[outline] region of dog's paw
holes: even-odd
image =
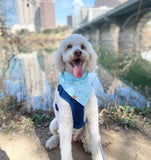
[[[83,145],[83,149],[84,147],[85,152],[90,153],[91,153],[91,152],[88,141],[88,137],[84,136],[82,136],[81,139]]]
[[[83,147],[85,151],[85,152],[90,153],[91,153],[90,147],[89,147],[88,143],[84,137],[82,140],[81,138],[82,144],[83,142]]]
[[[58,146],[59,142],[59,136],[55,135],[53,135],[53,136],[49,138],[46,142],[46,148],[50,150],[54,149]]]
[[[89,144],[83,143],[83,147],[85,151],[85,152],[90,153],[91,153],[90,149],[88,145]]]

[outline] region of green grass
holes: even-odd
[[[136,87],[140,89],[145,95],[145,96],[149,98],[149,96],[151,93],[151,63],[148,62],[142,59],[138,53],[137,60],[132,63],[125,69],[124,70],[125,66],[130,62],[128,61],[132,61],[131,56],[125,53],[116,54],[115,52],[104,48],[100,48],[99,53],[99,64],[101,64],[104,68],[108,70],[113,74],[120,78],[120,79],[125,81],[130,85],[135,88]],[[134,56],[133,58],[135,58]]]
[[[139,86],[141,85],[141,88],[144,89],[145,89],[145,86],[149,86],[147,87],[151,88],[151,64],[148,64],[150,63],[143,60],[142,60],[138,62],[131,66],[130,65],[129,71],[128,71],[126,76],[123,77],[125,78],[129,81],[132,81],[134,85]]]

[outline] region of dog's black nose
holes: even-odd
[[[79,57],[82,55],[82,51],[81,50],[77,50],[74,52],[74,56]]]

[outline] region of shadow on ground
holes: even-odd
[[[4,152],[1,148],[0,151],[0,160],[10,160],[6,153],[7,152]]]
[[[73,159],[76,160],[92,160],[91,157],[91,155],[85,152],[82,146],[82,143],[80,142],[76,142],[78,143],[73,143],[72,145],[72,149]],[[44,126],[46,127],[41,126],[37,127],[39,126],[35,127],[35,131],[41,143],[44,147],[45,149],[45,145],[46,141],[50,136],[48,133],[49,133],[49,126]],[[49,151],[50,150],[46,150],[51,160],[61,160],[60,152],[60,148],[59,145],[56,149]]]

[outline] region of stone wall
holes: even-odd
[[[106,106],[108,102],[110,104],[113,103],[119,103],[123,105],[127,104],[131,106],[144,107],[147,105],[147,99],[139,92],[135,90],[131,87],[116,77],[111,74],[101,67],[99,67],[98,70],[98,76],[100,80],[101,85],[102,83],[103,90],[101,90],[101,94],[103,98],[104,100],[105,98],[105,104]]]

